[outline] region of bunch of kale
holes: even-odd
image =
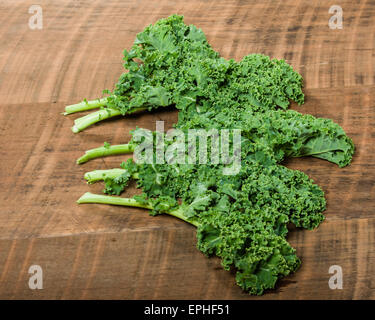
[[[341,127],[328,119],[320,119],[288,109],[290,99],[301,105],[304,101],[302,90],[302,77],[283,61],[256,54],[246,56],[239,62],[224,59],[210,47],[202,31],[194,26],[185,25],[181,16],[173,15],[145,28],[137,37],[130,51],[124,51],[124,66],[128,71],[121,76],[113,91],[107,98],[89,101],[66,107],[66,114],[100,107],[101,109],[76,120],[72,131],[78,132],[90,125],[107,118],[155,108],[174,105],[179,111],[178,120],[174,127],[184,134],[193,129],[216,130],[226,129],[241,130],[240,143],[240,155],[241,163],[235,174],[225,174],[227,164],[214,162],[209,156],[203,164],[188,163],[186,154],[172,153],[172,157],[161,163],[154,161],[143,163],[130,160],[121,164],[121,168],[88,172],[85,177],[89,183],[103,180],[106,186],[104,195],[85,194],[79,199],[78,203],[102,203],[150,208],[154,216],[165,212],[197,226],[198,249],[208,255],[215,255],[221,258],[223,267],[228,270],[233,266],[237,271],[236,278],[238,285],[251,294],[262,294],[265,289],[274,288],[278,279],[295,271],[301,263],[286,239],[289,223],[308,229],[316,228],[324,218],[325,202],[323,191],[302,172],[289,169],[279,164],[287,157],[313,156],[333,162],[342,167],[350,163],[355,147]],[[137,129],[133,131],[133,139],[128,144],[115,146],[106,145],[86,152],[77,162],[82,163],[97,157],[115,154],[131,153],[145,141],[134,138],[145,130]],[[136,179],[142,194],[132,198],[114,197],[124,191],[130,179]],[[163,145],[163,152],[175,144],[178,137],[174,136]],[[189,147],[187,138],[185,134],[180,142],[186,151]],[[151,141],[155,140],[161,132],[153,132]],[[207,143],[211,143],[214,138],[210,136]]]

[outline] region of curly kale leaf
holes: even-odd
[[[300,104],[305,100],[302,91],[302,77],[296,72],[283,60],[271,59],[265,55],[255,54],[244,57],[240,62],[224,59],[209,45],[203,32],[194,26],[186,26],[181,16],[173,15],[147,27],[138,35],[130,51],[124,51],[124,67],[129,71],[121,75],[112,94],[108,99],[111,108],[119,109],[124,115],[139,107],[155,108],[161,106],[174,105],[180,110],[188,110],[190,106],[199,111],[208,108],[214,111],[223,108],[236,108],[241,105],[245,105],[254,109],[263,111],[280,107],[287,109],[290,98]]]
[[[268,224],[264,223],[260,217],[255,215],[250,216],[240,211],[235,211],[229,214],[220,214],[212,212],[202,217],[197,231],[198,247],[201,251],[208,255],[215,254],[221,258],[223,267],[228,270],[233,266],[237,269],[236,278],[237,284],[245,290],[252,294],[260,295],[267,289],[274,288],[277,280],[296,270],[301,262],[295,254],[295,250],[288,244],[284,238],[275,234]]]

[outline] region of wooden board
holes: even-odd
[[[35,1],[0,1],[0,141],[2,148],[0,164],[0,299],[91,299],[95,298],[144,299],[375,299],[375,204],[374,200],[375,164],[375,67],[374,62],[375,30],[375,1],[336,1],[343,9],[343,29],[332,30],[328,26],[330,4],[324,1],[160,1],[85,0],[43,1],[43,30],[30,30],[28,9]],[[296,249],[303,262],[299,272],[280,281],[278,288],[261,297],[250,297],[235,285],[233,274],[222,269],[217,258],[208,259],[195,248],[195,228],[168,216],[151,217],[143,210],[97,205],[76,205],[75,201],[87,190],[100,192],[102,185],[85,185],[82,176],[85,171],[116,167],[124,157],[98,159],[81,166],[75,165],[75,159],[87,149],[101,145],[105,141],[115,144],[129,141],[129,131],[137,126],[154,129],[156,120],[165,120],[169,128],[176,120],[177,112],[170,110],[104,122],[75,136],[70,130],[75,115],[64,117],[60,115],[65,105],[100,96],[103,89],[112,87],[122,72],[122,49],[130,47],[135,37],[146,25],[174,13],[184,14],[187,23],[195,24],[203,29],[213,47],[225,57],[239,59],[250,53],[261,53],[284,59],[303,75],[305,82],[306,104],[295,109],[318,116],[331,118],[340,124],[353,139],[357,149],[352,165],[342,169],[330,163],[316,159],[294,159],[285,163],[288,167],[302,169],[325,190],[327,200],[326,221],[315,231],[291,230],[288,239]],[[341,265],[343,272],[343,290],[330,290],[328,268],[333,265]],[[41,265],[44,277],[42,290],[29,290],[30,265]],[[132,195],[136,191],[133,185],[127,194]]]

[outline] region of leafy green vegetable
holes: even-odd
[[[136,178],[138,185],[143,191],[142,195],[134,198],[140,203],[150,206],[153,215],[178,211],[180,219],[197,225],[198,248],[207,255],[215,254],[221,258],[223,267],[228,270],[232,266],[237,268],[236,282],[243,288],[253,294],[262,294],[265,289],[273,288],[278,278],[285,276],[297,269],[300,263],[294,251],[285,240],[288,231],[287,224],[292,223],[299,227],[310,229],[317,227],[324,218],[321,213],[325,208],[324,192],[302,172],[289,169],[277,163],[271,154],[263,153],[263,157],[252,157],[260,147],[250,143],[242,152],[248,152],[248,157],[244,158],[240,171],[237,175],[223,176],[221,165],[151,164],[138,164],[130,159],[122,165],[123,170],[116,179],[112,176],[104,179],[107,193],[116,194],[124,190],[130,178]],[[87,203],[80,199],[79,203]],[[91,203],[96,201],[91,198]],[[110,200],[106,203],[113,204]]]
[[[185,25],[181,16],[173,15],[145,28],[136,38],[134,44],[129,51],[124,50],[124,66],[128,71],[121,75],[112,92],[108,91],[109,97],[93,101],[87,101],[66,107],[66,114],[102,107],[102,109],[76,120],[72,131],[78,132],[103,119],[166,106],[175,106],[179,112],[175,128],[186,134],[191,129],[217,130],[224,129],[240,129],[241,165],[236,175],[224,175],[225,163],[218,163],[209,158],[206,163],[198,165],[184,162],[157,163],[155,149],[152,163],[139,163],[130,159],[122,163],[120,168],[85,173],[85,179],[90,183],[102,180],[105,184],[104,192],[110,195],[95,195],[87,193],[79,199],[78,203],[100,203],[140,207],[150,209],[152,215],[166,213],[197,226],[197,246],[204,254],[220,256],[224,269],[235,268],[237,285],[252,294],[262,294],[265,290],[274,288],[277,280],[295,271],[301,263],[295,252],[286,240],[289,224],[308,229],[315,229],[322,221],[326,204],[323,191],[302,172],[284,167],[280,163],[287,157],[311,156],[327,160],[341,167],[348,165],[354,152],[353,142],[339,125],[330,120],[301,114],[288,109],[291,100],[303,104],[302,77],[283,60],[272,59],[260,54],[247,55],[239,62],[222,58],[208,43],[203,32],[194,26]],[[116,154],[132,153],[142,142],[134,138],[143,129],[138,128],[132,132],[133,138],[128,144],[114,146],[107,143],[102,147],[86,151],[85,155],[77,160],[79,164],[98,157]],[[138,188],[142,189],[142,193],[132,199],[110,196],[122,194],[131,179],[136,179]],[[162,151],[166,152],[174,141],[167,139]],[[184,135],[182,143],[186,150],[190,147]],[[213,137],[208,137],[207,145],[212,141]],[[183,153],[182,160],[186,160],[187,155]],[[152,139],[156,139],[157,133],[153,133]]]
[[[283,60],[271,59],[263,55],[255,54],[244,57],[242,61],[226,60],[211,48],[202,31],[193,26],[184,25],[182,16],[173,15],[145,28],[137,37],[135,43],[129,51],[124,51],[124,67],[129,71],[121,75],[113,91],[106,99],[107,104],[110,114],[94,113],[88,118],[83,117],[76,120],[72,131],[77,132],[92,124],[112,116],[124,115],[146,109],[156,108],[162,106],[174,105],[181,111],[180,116],[188,119],[191,112],[200,113],[208,109],[213,113],[222,109],[230,108],[251,107],[255,110],[273,110],[280,106],[285,109],[289,106],[289,98],[301,104],[305,100],[301,89],[302,77],[296,72]],[[75,105],[66,107],[66,114],[81,110]],[[83,110],[87,110],[91,102],[85,102]],[[91,103],[96,106],[96,102]]]

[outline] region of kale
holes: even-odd
[[[189,119],[191,115],[204,112],[212,114],[219,112],[223,109],[234,109],[251,108],[255,111],[274,110],[279,107],[286,109],[289,104],[289,99],[293,100],[300,104],[304,103],[304,96],[302,92],[302,77],[296,72],[283,60],[274,59],[258,54],[253,54],[245,57],[239,62],[222,58],[208,43],[202,31],[194,26],[185,25],[181,16],[174,15],[166,19],[162,19],[153,25],[146,27],[144,31],[138,34],[134,44],[129,51],[124,50],[124,66],[128,71],[121,75],[112,92],[105,90],[110,95],[106,98],[92,101],[86,101],[66,107],[66,114],[102,107],[103,109],[81,118],[76,119],[72,132],[79,132],[94,123],[112,117],[129,114],[143,110],[173,105],[181,111],[179,116],[183,119]]]
[[[84,194],[77,203],[99,203],[147,208],[155,215],[166,213],[185,221],[197,227],[197,248],[205,254],[219,256],[225,270],[236,269],[236,284],[251,294],[261,295],[265,290],[274,288],[278,280],[297,270],[301,263],[294,250],[286,240],[289,224],[312,230],[324,220],[323,212],[326,207],[324,192],[303,172],[286,168],[282,163],[288,157],[311,156],[330,161],[341,167],[350,164],[354,150],[353,142],[339,125],[328,119],[318,118],[287,109],[291,100],[301,105],[304,101],[302,77],[283,60],[272,59],[260,54],[247,55],[239,62],[224,59],[209,45],[203,32],[194,26],[184,24],[182,16],[173,15],[145,28],[137,37],[131,49],[124,51],[124,66],[127,71],[121,75],[112,92],[107,90],[108,97],[92,101],[86,101],[66,107],[66,114],[98,108],[102,109],[75,120],[73,132],[78,132],[95,123],[108,118],[172,105],[178,109],[178,120],[174,127],[184,133],[182,143],[184,150],[190,149],[186,134],[191,130],[240,130],[240,165],[235,175],[224,174],[228,164],[213,161],[211,156],[200,165],[188,163],[186,154],[182,153],[182,161],[171,161],[181,155],[176,148],[164,164],[155,161],[157,150],[153,152],[151,164],[130,160],[121,164],[121,168],[88,172],[84,175],[87,182],[105,181],[104,195]],[[121,145],[106,145],[88,151],[76,162],[80,164],[95,158],[115,154],[133,153],[144,142],[135,138],[144,129],[138,128],[132,132],[133,137],[129,143]],[[115,197],[123,192],[132,178],[143,193],[132,198]],[[166,141],[161,151],[165,154],[176,141],[176,137]],[[168,137],[163,133],[150,133],[153,142],[159,136]],[[233,142],[235,138],[233,134],[228,139]],[[209,136],[207,144],[215,139]]]
[[[198,227],[197,232],[197,248],[207,255],[216,255],[221,258],[223,267],[228,270],[233,266],[237,269],[236,282],[244,289],[253,294],[262,294],[265,289],[273,288],[278,278],[285,276],[297,269],[300,263],[295,251],[286,241],[289,223],[308,229],[316,228],[324,219],[323,213],[326,204],[323,191],[302,172],[289,169],[278,163],[271,153],[266,153],[259,144],[249,143],[249,147],[243,150],[244,155],[248,152],[248,157],[243,157],[240,172],[236,175],[222,175],[222,165],[213,164],[199,165],[177,164],[139,164],[130,159],[122,165],[122,172],[107,170],[103,177],[106,187],[105,192],[109,194],[118,194],[126,188],[129,179],[133,178],[137,180],[137,185],[143,192],[141,196],[134,197],[137,206],[144,206],[152,210],[152,215],[165,213],[173,215]],[[86,194],[79,199],[78,203],[100,203],[130,205],[125,198],[120,198],[125,203],[118,203],[119,198],[89,194]],[[92,183],[93,176],[98,175],[98,170],[85,175],[86,179]],[[262,156],[255,157],[254,155],[264,152]],[[132,146],[137,144],[132,140]]]

